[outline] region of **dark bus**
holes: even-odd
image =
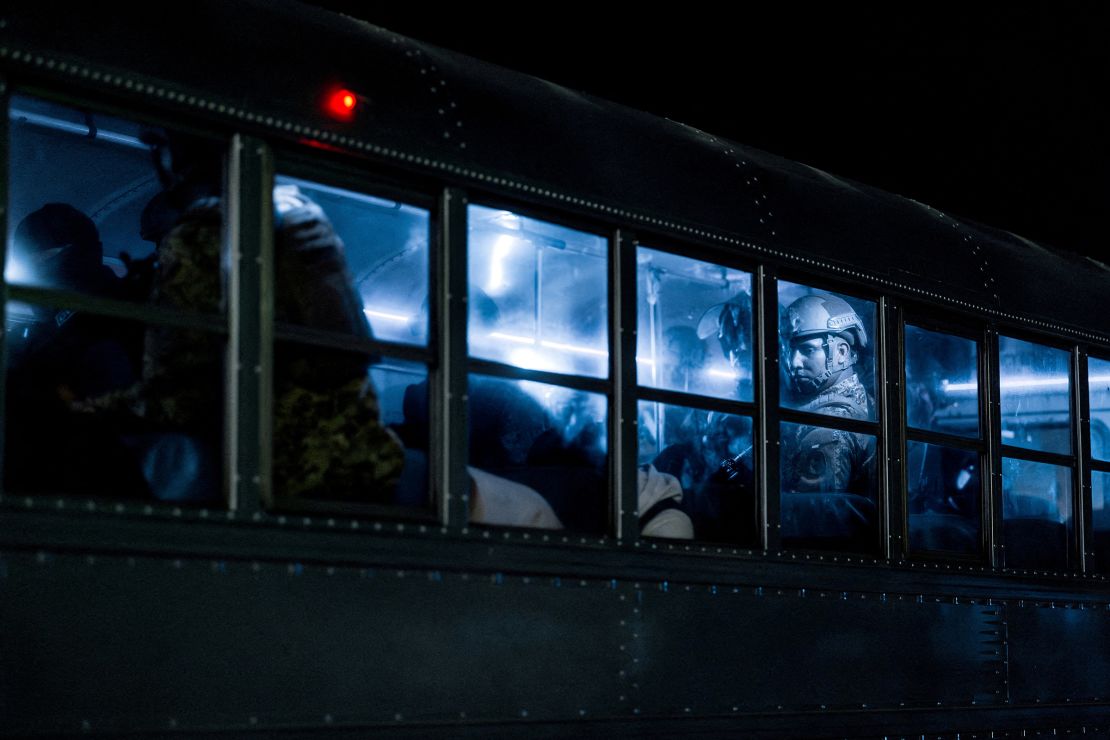
[[[1012,737],[1110,734],[1110,315],[1101,308],[1108,268],[834,175],[288,0],[190,3],[116,13],[44,0],[8,3],[0,13],[0,184],[3,188],[2,489],[0,495],[0,734],[10,737],[676,737]]]

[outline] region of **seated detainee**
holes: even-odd
[[[549,504],[538,492],[526,486],[472,467],[467,467],[471,482],[469,514],[471,523],[477,524],[547,529],[562,529],[563,525]]]
[[[273,479],[276,499],[302,497],[389,504],[405,458],[400,443],[380,422],[377,400],[367,378],[368,357],[288,343],[274,349]],[[148,137],[158,154],[154,159],[166,188],[143,213],[144,233],[157,242],[151,301],[157,306],[216,314],[223,310],[221,159],[187,137],[173,135],[169,138]],[[370,339],[370,330],[346,268],[343,245],[323,210],[291,185],[274,190],[275,244],[278,284],[274,299],[276,319],[303,326]],[[133,388],[101,402],[100,406],[129,406],[135,413],[164,428],[215,441],[221,439],[224,338],[209,332],[152,326],[146,330],[142,378]],[[215,462],[219,450],[209,449]]]
[[[678,539],[692,539],[694,535],[694,526],[690,518],[680,507],[683,496],[681,485],[674,476],[657,471],[653,465],[641,465],[638,471],[638,504],[637,513],[640,518],[641,536]]]
[[[134,383],[141,332],[129,332],[118,322],[85,313],[42,306],[9,306],[7,321],[8,368],[6,414],[9,427],[6,452],[5,483],[10,489],[28,493],[71,494],[131,498],[149,495],[136,459],[123,441],[124,428],[115,420],[78,413],[83,401]],[[102,263],[102,247],[97,227],[88,217],[68,204],[48,204],[26,216],[15,229],[8,265],[16,280],[51,288],[114,296],[120,281]]]
[[[544,529],[562,529],[563,525],[544,497],[530,487],[500,477],[474,467],[467,467],[471,482],[469,515],[471,523],[498,526],[509,526]],[[651,465],[643,465],[638,472],[638,512],[642,536],[664,538],[689,539],[693,538],[693,525],[689,518],[679,507],[682,497],[681,487],[673,476],[660,473]]]

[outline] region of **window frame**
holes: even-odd
[[[559,531],[559,537],[604,545],[626,540],[635,509],[627,492],[628,470],[635,476],[635,466],[629,466],[625,460],[617,461],[626,437],[617,389],[623,386],[621,379],[623,355],[617,347],[620,336],[620,264],[623,235],[618,226],[473,188],[455,190],[456,213],[448,238],[447,251],[454,268],[455,292],[468,298],[454,317],[445,342],[457,352],[452,357],[459,375],[454,381],[462,396],[465,412],[447,415],[454,430],[454,455],[446,477],[459,483],[469,480],[469,411],[468,384],[471,375],[480,375],[503,380],[525,380],[604,396],[606,411],[606,522],[598,532]],[[608,358],[606,376],[598,377],[516,367],[507,363],[471,356],[469,350],[469,210],[471,206],[508,211],[515,215],[582,232],[603,239],[606,245],[606,346]],[[514,531],[543,538],[544,530],[469,522],[469,491],[461,495],[445,494],[456,500],[451,520],[458,519],[463,533],[472,528],[483,532]]]
[[[758,264],[723,250],[719,251],[680,244],[671,239],[633,237],[630,247],[633,264],[630,294],[632,336],[631,385],[627,392],[631,397],[633,418],[639,421],[638,404],[642,401],[675,405],[690,409],[721,412],[748,418],[752,426],[752,483],[755,508],[752,514],[757,530],[756,541],[747,543],[710,540],[696,537],[682,543],[745,549],[766,549],[766,499],[763,469],[766,464],[760,419],[764,400],[761,355],[763,326],[760,320],[760,274]],[[752,312],[752,327],[751,352],[753,393],[751,401],[741,401],[639,384],[636,357],[636,341],[638,337],[639,303],[638,253],[640,249],[647,249],[743,272],[751,276]],[[639,462],[638,434],[630,460]],[[676,543],[680,540],[646,537],[645,540],[663,543]]]
[[[817,554],[834,553],[891,560],[893,552],[891,514],[892,488],[888,465],[892,441],[888,437],[891,421],[889,349],[892,345],[891,324],[887,315],[892,304],[889,296],[861,284],[835,278],[814,275],[799,270],[778,268],[768,272],[763,288],[764,332],[764,358],[767,369],[764,382],[767,386],[764,429],[767,448],[777,457],[781,457],[781,422],[803,424],[874,436],[876,441],[875,458],[876,531],[868,550],[860,552],[790,548],[790,552]],[[875,420],[857,420],[783,407],[779,383],[780,375],[779,294],[782,281],[875,304],[873,339]],[[772,513],[770,500],[774,499],[776,509],[781,499],[781,460],[774,460],[775,467],[766,470],[768,486],[773,482],[775,490],[768,492],[768,513]],[[773,530],[776,536],[767,538],[768,549],[781,550],[781,510],[772,512],[779,518],[769,521],[768,529]]]
[[[1089,467],[1084,464],[1084,458],[1089,456],[1089,440],[1083,441],[1081,407],[1082,399],[1087,393],[1087,378],[1080,376],[1081,344],[1061,337],[1010,323],[988,321],[987,328],[990,343],[989,372],[992,477],[991,482],[993,548],[991,564],[996,570],[1027,575],[1065,576],[1075,572],[1086,573],[1089,567],[1083,554],[1087,548],[1085,510],[1089,505],[1089,485],[1084,489],[1084,475],[1089,479]],[[1033,450],[1002,443],[1001,370],[1000,344],[1003,336],[1068,353],[1069,395],[1067,403],[1069,419],[1067,426],[1071,452],[1066,454]],[[1003,458],[1046,464],[1067,468],[1070,472],[1070,504],[1073,520],[1067,542],[1066,567],[1061,570],[1038,568],[1018,568],[1007,565],[1004,529],[1002,465]]]
[[[898,363],[897,384],[898,415],[900,419],[898,446],[900,461],[905,461],[910,441],[935,444],[978,453],[980,470],[979,481],[979,544],[976,553],[960,553],[936,550],[910,550],[908,507],[909,500],[908,471],[901,464],[898,495],[903,514],[898,522],[904,546],[901,553],[902,558],[916,561],[988,564],[992,538],[991,512],[992,448],[989,421],[989,359],[988,332],[986,326],[974,327],[972,320],[938,314],[935,307],[910,303],[899,311],[896,359]],[[907,419],[906,330],[907,326],[976,342],[976,375],[978,386],[976,397],[977,437],[969,437],[928,430],[910,426]]]
[[[194,117],[172,118],[163,111],[138,104],[123,105],[110,95],[94,96],[81,89],[42,86],[36,82],[15,81],[0,88],[0,185],[6,193],[12,186],[10,166],[12,97],[17,96],[33,98],[58,106],[101,114],[122,120],[178,132],[207,141],[222,152],[221,170],[224,174],[220,253],[230,266],[225,269],[222,289],[227,301],[221,313],[216,314],[187,309],[168,308],[140,302],[96,296],[69,289],[10,284],[0,273],[0,319],[6,323],[9,302],[22,302],[80,312],[139,325],[198,331],[224,338],[224,382],[219,394],[223,417],[220,444],[219,497],[213,501],[199,504],[151,499],[137,503],[113,497],[93,497],[61,491],[25,497],[25,503],[35,498],[62,510],[69,502],[86,502],[86,508],[94,512],[99,504],[119,512],[140,508],[146,514],[180,516],[184,508],[206,516],[211,511],[234,511],[240,508],[240,481],[244,478],[238,467],[235,445],[241,436],[238,409],[232,389],[244,374],[233,360],[237,308],[233,299],[234,285],[239,278],[239,265],[230,258],[241,236],[234,227],[242,222],[244,192],[230,185],[230,176],[240,164],[243,134],[236,129],[199,121]],[[4,497],[21,496],[3,487],[8,419],[6,413],[8,354],[5,341],[0,341],[0,452],[0,489]],[[8,246],[7,233],[11,215],[6,207],[0,213],[4,239],[0,239],[0,265],[6,265]]]
[[[260,367],[267,388],[262,397],[273,399],[273,347],[280,341],[311,348],[348,350],[374,356],[421,364],[427,372],[430,414],[434,414],[432,397],[441,371],[438,346],[444,342],[434,320],[434,303],[440,290],[436,256],[441,250],[443,223],[442,199],[414,187],[409,187],[355,160],[323,158],[315,151],[260,142],[268,161],[259,186],[261,199],[272,193],[278,176],[285,176],[355,193],[390,200],[428,211],[428,256],[427,279],[429,302],[427,341],[424,346],[376,339],[358,340],[346,334],[276,322],[273,317],[273,303],[276,298],[273,233],[273,214],[269,213],[262,227],[270,231],[261,238],[269,270],[261,285],[262,293],[267,296],[270,327],[265,327]],[[432,461],[434,440],[429,439],[428,506],[424,508],[334,500],[278,499],[272,491],[272,443],[262,443],[260,453],[265,461],[261,509],[278,515],[323,515],[359,519],[389,519],[427,524],[442,523],[444,499],[438,466]],[[272,439],[272,403],[263,404],[265,439]]]

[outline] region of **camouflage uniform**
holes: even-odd
[[[874,464],[875,440],[873,436],[811,425],[800,425],[783,439],[784,465],[782,488],[783,492],[847,492],[868,495],[870,471]],[[867,392],[854,372],[814,397],[798,409],[803,411],[863,420],[869,417],[869,401]]]
[[[273,423],[273,488],[277,499],[303,497],[388,502],[403,465],[403,451],[395,436],[380,423],[378,402],[367,380],[367,356],[288,344],[275,346],[275,383]],[[346,270],[342,243],[321,208],[292,188],[275,188],[280,220],[275,235],[277,286],[274,312],[278,320],[366,339],[371,334]],[[160,427],[220,438],[222,395],[215,391],[223,384],[223,338],[204,331],[151,326],[145,337],[142,386],[118,395],[139,414]],[[217,314],[222,307],[221,264],[222,223],[220,199],[213,197],[195,201],[160,242],[152,299],[154,305]]]

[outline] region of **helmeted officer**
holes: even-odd
[[[788,332],[787,368],[791,386],[798,400],[797,410],[863,420],[871,418],[871,401],[855,370],[860,351],[866,349],[868,340],[866,329],[856,311],[842,298],[825,294],[810,294],[795,300],[787,309],[784,331]],[[874,437],[820,426],[800,425],[784,436],[783,490],[798,492],[847,492],[866,493],[875,451]]]

